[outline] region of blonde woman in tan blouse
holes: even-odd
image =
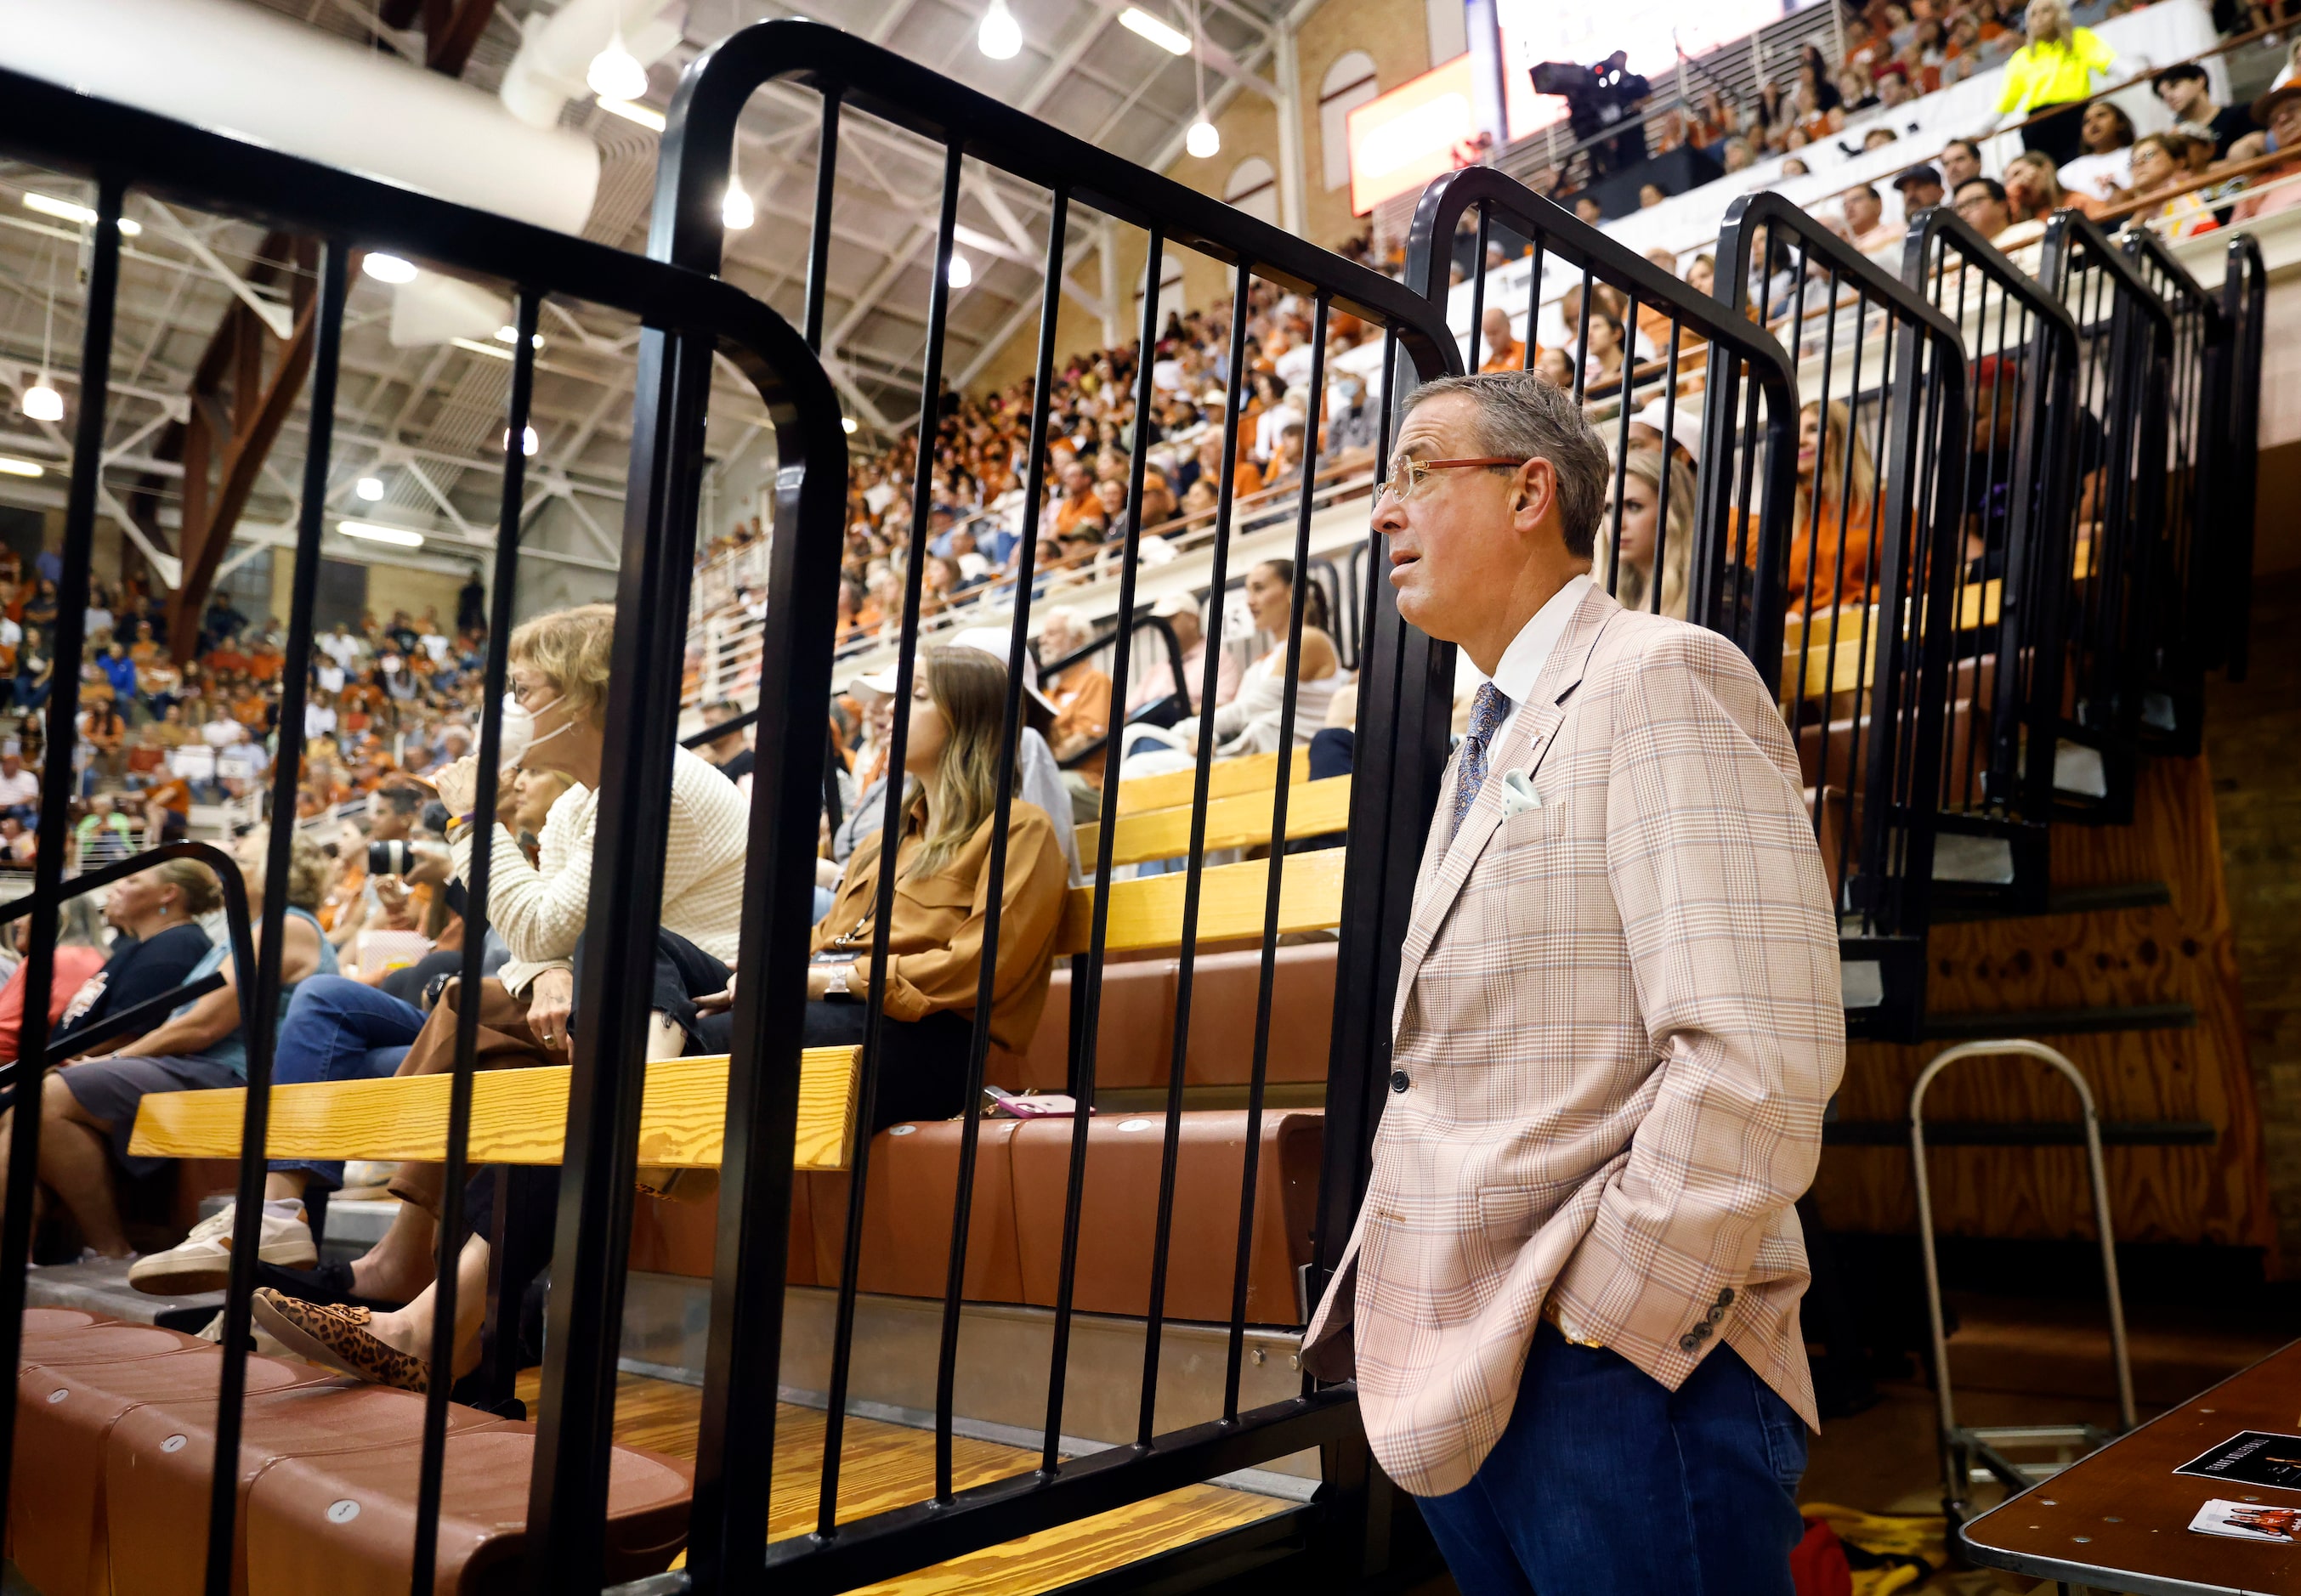
[[[1007,673],[1003,662],[973,648],[933,646],[922,651],[915,676],[904,765],[907,786],[891,916],[878,1082],[872,1132],[906,1120],[950,1117],[964,1111],[967,1053],[979,990]],[[1027,1049],[1045,1003],[1067,886],[1067,865],[1049,815],[1018,796],[1010,807],[991,1028],[992,1040],[1014,1051]],[[807,1047],[861,1042],[880,879],[882,834],[874,828],[851,856],[830,910],[816,929],[804,1033]]]

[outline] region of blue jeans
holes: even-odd
[[[379,1078],[394,1074],[423,1024],[423,1012],[356,980],[345,976],[314,975],[297,985],[280,1025],[275,1053],[273,1079],[276,1084]],[[339,1161],[285,1159],[269,1163],[272,1171],[304,1171],[325,1191],[340,1190],[344,1166]]]
[[[1728,1344],[1719,1343],[1674,1393],[1612,1350],[1573,1345],[1546,1323],[1539,1327],[1506,1432],[1465,1488],[1417,1501],[1464,1596],[1572,1596],[1668,1591],[1680,1596],[1793,1596],[1788,1556],[1804,1531],[1795,1497],[1806,1461],[1805,1425]]]

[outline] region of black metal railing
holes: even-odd
[[[2260,392],[2266,326],[2267,271],[2258,240],[2248,231],[2229,240],[2221,294],[2223,313],[2231,327],[2225,373],[2220,374],[2229,396],[2226,425],[2216,434],[2225,444],[2213,472],[2223,495],[2218,517],[2224,533],[2213,544],[2218,562],[2210,586],[2222,605],[2208,630],[2208,664],[2222,667],[2231,681],[2244,681],[2250,664],[2250,602],[2257,508]]]
[[[838,542],[846,450],[834,391],[797,333],[754,300],[708,277],[309,163],[28,78],[0,74],[0,144],[13,156],[96,185],[58,642],[62,656],[78,658],[105,430],[120,262],[118,220],[132,190],[321,242],[307,430],[272,799],[273,815],[295,814],[322,522],[327,506],[339,354],[354,255],[372,248],[514,288],[518,327],[531,334],[542,297],[556,294],[637,317],[648,328],[650,375],[670,352],[683,407],[640,434],[624,538],[593,898],[632,907],[594,930],[580,978],[588,1007],[575,1044],[566,1214],[582,1224],[595,1209],[630,1225],[632,1141],[602,1141],[598,1103],[637,1097],[642,1073],[645,991],[631,1000],[608,973],[652,957],[672,741],[650,731],[674,722],[695,505],[655,490],[665,451],[684,452],[699,435],[704,373],[715,347],[756,385],[777,428],[777,556],[787,568]],[[620,1245],[603,1274],[596,1226],[559,1239],[553,1339],[529,1524],[536,1590],[596,1584],[607,1501],[606,1400],[612,1394],[622,1283]],[[250,954],[236,873],[220,869],[237,914],[236,961],[247,1010],[247,1099],[205,1549],[205,1590],[224,1596],[233,1585],[246,1349],[263,1194],[291,826],[272,829],[260,936]],[[516,343],[506,412],[504,487],[478,809],[493,812],[505,631],[509,626],[533,339]],[[444,1367],[462,1238],[455,1203],[465,1169],[475,1007],[467,1007],[456,1051],[432,1367]],[[0,1341],[13,1349],[19,1338],[40,1116],[17,1115],[0,1285]],[[448,1382],[433,1380],[423,1420],[414,1588],[428,1592],[434,1578]],[[44,838],[62,836],[79,673],[65,672],[51,701]],[[32,900],[34,988],[47,982],[57,904],[109,872],[61,883],[62,845],[45,848]],[[24,1029],[33,1075],[45,1065],[46,991],[33,990]],[[465,941],[473,976],[484,930],[484,872],[473,882]],[[754,851],[754,903],[799,886],[761,868],[768,849]],[[596,1293],[580,1316],[565,1310],[578,1291]],[[828,667],[828,619],[815,652]]]
[[[1768,192],[1738,199],[1728,213],[1717,252],[1717,273],[1730,305],[1778,330],[1798,372],[1800,438],[1793,520],[1783,565],[1760,564],[1761,593],[1785,582],[1789,595],[1781,695],[1815,798],[1816,824],[1838,894],[1850,1035],[1913,1039],[1923,1010],[1927,928],[1948,742],[1945,735],[1968,439],[1964,347],[1957,326],[1932,304],[1781,196]]]
[[[2212,634],[2225,612],[2213,583],[2222,570],[2222,548],[2230,536],[2220,471],[2228,422],[2227,362],[2231,328],[2220,299],[2202,288],[2155,230],[2130,227],[2120,237],[2127,254],[2166,310],[2172,328],[2166,419],[2169,448],[2164,501],[2148,568],[2147,634],[2139,733],[2145,749],[2189,756],[2201,750],[2205,664],[2216,648]]]
[[[2041,913],[2049,889],[2053,758],[2063,681],[2059,620],[2073,597],[2068,590],[2078,337],[2066,308],[1949,209],[1936,207],[1919,217],[1905,243],[1902,279],[1956,325],[1966,347],[1966,412],[1971,422],[1960,507],[1964,527],[1951,589],[1953,656],[1945,706],[1934,891],[1976,911]]]
[[[2038,282],[2068,309],[2079,338],[2078,378],[2066,441],[2071,449],[2076,522],[2063,573],[2064,681],[2054,765],[2054,811],[2060,817],[2125,824],[2132,818],[2142,712],[2156,626],[2149,583],[2159,564],[2166,518],[2169,409],[2173,329],[2168,309],[2121,247],[2074,211],[2050,219],[2041,247]]]
[[[1197,726],[1192,827],[1179,924],[1175,1028],[1142,1334],[1139,1417],[1128,1442],[1067,1460],[1061,1445],[1120,782],[1131,773],[1106,746],[1091,930],[1072,969],[1074,1007],[1084,1004],[1040,1467],[964,1492],[952,1479],[956,1364],[1002,895],[990,892],[957,1167],[935,1383],[935,1482],[932,1500],[842,1523],[837,1509],[854,1369],[859,1264],[882,1065],[893,871],[882,871],[870,951],[858,1139],[846,1199],[844,1252],[833,1309],[825,1442],[813,1533],[769,1542],[767,1510],[777,1401],[799,1039],[774,1017],[795,1011],[807,961],[807,917],[801,904],[750,891],[743,981],[738,988],[718,1241],[689,1575],[699,1589],[839,1588],[891,1575],[1307,1447],[1353,1443],[1351,1391],[1313,1391],[1256,1410],[1239,1406],[1248,1249],[1238,1252],[1223,1405],[1203,1423],[1161,1434],[1155,1419],[1171,1250],[1210,770],[1222,731],[1210,713]],[[1314,307],[1312,393],[1319,391],[1332,311],[1346,311],[1406,350],[1420,373],[1445,371],[1450,344],[1425,301],[1395,284],[843,32],[790,20],[739,30],[691,64],[675,92],[665,146],[649,253],[701,272],[717,269],[735,121],[750,94],[773,79],[820,93],[823,130],[803,325],[819,338],[828,291],[826,249],[842,119],[865,114],[924,139],[943,169],[929,286],[912,546],[924,547],[950,297],[948,263],[969,163],[1037,186],[1048,201],[1047,260],[988,877],[1005,881],[1017,731],[1046,468],[1058,280],[1071,212],[1089,209],[1143,236],[1150,282],[1167,249],[1188,248],[1221,263],[1232,276],[1229,379],[1210,588],[1226,586],[1243,364],[1239,353],[1259,281],[1303,296]],[[824,701],[838,538],[812,548],[777,544],[762,656],[761,704],[803,706]],[[782,871],[809,870],[822,739],[813,711],[760,718],[761,781],[751,868],[779,849]],[[1378,1098],[1361,1050],[1338,1038],[1326,1100],[1326,1176],[1319,1254],[1331,1262],[1347,1236]],[[1354,832],[1341,961],[1394,938],[1352,893],[1361,875],[1419,854],[1419,816],[1371,799],[1372,827]],[[1284,850],[1268,860],[1259,1018],[1251,1049],[1239,1234],[1246,1237],[1254,1202]],[[637,427],[643,436],[690,425],[693,388],[681,335],[650,333],[641,368]],[[576,1100],[598,1116],[597,1149],[571,1139],[568,1157],[602,1163],[619,1189],[637,1123],[637,1098],[587,1090],[579,1071]],[[1296,584],[1288,645],[1259,663],[1259,692],[1277,702],[1268,737],[1281,751],[1296,742],[1304,582]],[[591,1321],[575,1350],[604,1381],[614,1309],[593,1305],[594,1268],[566,1291],[555,1266],[554,1333],[578,1312]],[[894,694],[907,703],[918,671],[922,561],[908,562]],[[637,500],[691,500],[699,458],[664,451],[660,479],[634,472]],[[1134,614],[1139,531],[1131,519],[1120,548],[1118,614]],[[621,1216],[603,1208],[591,1233],[608,1274],[622,1254]],[[1296,514],[1295,570],[1305,566],[1315,455]],[[896,859],[904,839],[899,805],[888,805],[879,856]],[[565,1472],[602,1453],[600,1436],[546,1462]],[[573,1583],[591,1542],[580,1538],[551,1564]],[[1284,835],[1289,765],[1280,759],[1271,834]],[[1134,628],[1116,635],[1111,677],[1125,681]],[[1214,701],[1218,648],[1209,647],[1195,703]],[[1150,361],[1134,373],[1135,414],[1150,414]],[[1139,505],[1149,449],[1133,455],[1127,502]],[[888,769],[903,770],[908,723],[895,719]],[[1156,297],[1144,299],[1141,350],[1158,341]]]

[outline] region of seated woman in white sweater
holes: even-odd
[[[1147,725],[1128,726],[1123,733],[1129,748],[1122,767],[1122,779],[1190,766],[1203,740],[1211,735],[1217,760],[1279,750],[1286,670],[1285,639],[1290,628],[1295,572],[1292,561],[1275,559],[1258,564],[1248,573],[1243,590],[1258,631],[1278,639],[1277,644],[1247,667],[1231,702],[1217,705],[1211,718],[1187,717],[1167,730]],[[1334,693],[1352,678],[1343,669],[1329,633],[1323,590],[1313,581],[1306,593],[1293,743],[1304,747],[1324,724]],[[1204,683],[1193,681],[1188,686],[1195,698]]]
[[[539,862],[531,865],[500,817],[482,828],[472,809],[477,788],[476,761],[467,756],[439,773],[437,786],[452,815],[450,840],[458,875],[468,879],[472,849],[484,829],[491,852],[488,915],[513,956],[479,990],[479,1066],[515,1067],[565,1062],[575,1014],[574,955],[588,918],[615,610],[597,604],[535,617],[511,634],[505,753],[523,769],[558,771],[578,783],[553,805],[540,838]],[[650,1056],[676,1055],[696,1016],[690,994],[721,990],[738,951],[748,810],[733,784],[706,761],[682,748],[674,751]],[[401,1163],[389,1188],[404,1205],[385,1241],[349,1266],[348,1277],[314,1282],[313,1296],[411,1303],[401,1314],[380,1316],[374,1334],[399,1346],[429,1348],[428,1301],[443,1173],[439,1165]],[[442,1073],[453,1067],[459,996],[450,991],[433,1009],[398,1069],[400,1074]],[[268,1290],[258,1298],[267,1330],[306,1351],[316,1339],[332,1345],[342,1327],[316,1316],[322,1310]],[[474,1215],[474,1233],[459,1262],[461,1310],[476,1316],[484,1306],[487,1254],[481,1216]],[[364,1331],[366,1308],[324,1310],[356,1316]]]

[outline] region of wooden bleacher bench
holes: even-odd
[[[450,1079],[439,1074],[274,1087],[267,1149],[271,1157],[438,1160],[444,1157]],[[475,1076],[469,1156],[474,1163],[554,1164],[560,1160],[571,1071],[565,1065],[480,1073]],[[649,1065],[639,1141],[642,1165],[715,1167],[721,1157],[728,1057],[663,1060]],[[244,1088],[149,1095],[140,1109],[130,1149],[138,1157],[236,1158],[245,1107]],[[855,1119],[854,1049],[810,1049],[803,1055],[796,1168],[840,1171],[851,1164]],[[1129,952],[1178,946],[1186,876],[1177,873],[1112,883],[1106,940],[1109,951]],[[1268,842],[1277,756],[1265,754],[1215,765],[1225,798],[1210,805],[1209,848]],[[1198,932],[1202,943],[1260,937],[1267,907],[1268,861],[1252,860],[1203,870]],[[1333,928],[1340,923],[1345,852],[1335,848],[1287,857],[1277,930],[1281,935]],[[1134,858],[1169,856],[1173,809],[1163,802],[1184,772],[1150,777],[1122,787],[1120,843],[1148,849]],[[1347,821],[1348,778],[1303,783],[1290,804],[1290,838],[1340,830]],[[1073,956],[1088,951],[1095,892],[1088,885],[1070,890],[1057,952]],[[1224,842],[1210,834],[1215,810],[1224,811]]]

